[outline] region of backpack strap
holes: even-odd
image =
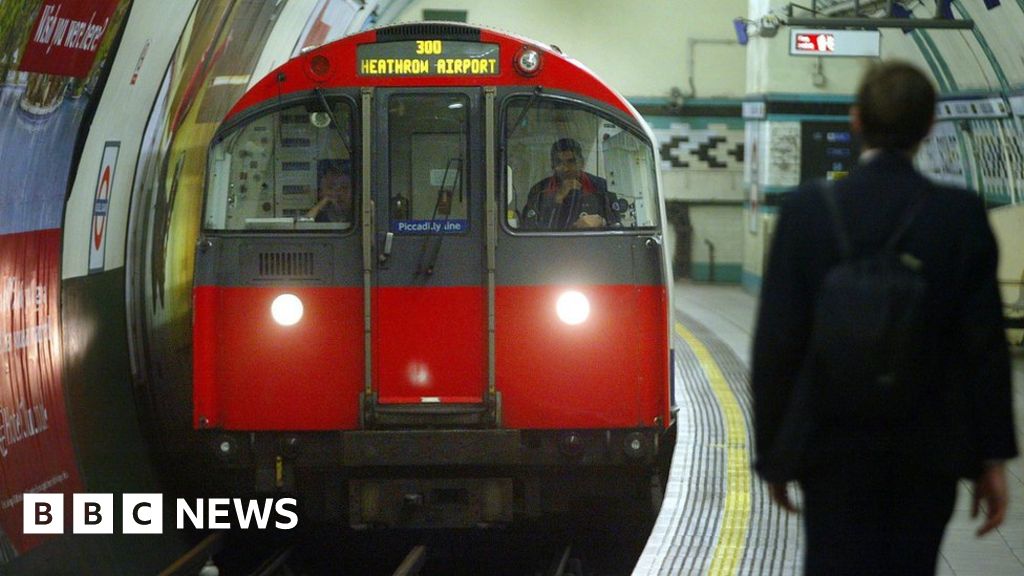
[[[818,185],[830,215],[843,259],[849,259],[852,255],[852,245],[840,211],[833,186],[830,182],[822,181]],[[906,209],[897,227],[887,240],[881,252],[893,252],[898,244],[912,224],[925,202],[925,194],[919,194],[910,207]]]
[[[840,252],[844,260],[850,259],[852,255],[852,247],[846,227],[842,219],[842,216],[835,195],[834,188],[829,181],[819,181],[818,186],[829,212],[837,239],[839,243]]]
[[[917,198],[913,200],[911,206],[905,210],[899,225],[889,238],[883,248],[884,252],[893,252],[900,241],[912,224],[925,202],[925,196],[922,192]]]

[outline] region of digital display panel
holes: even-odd
[[[881,52],[881,33],[877,30],[806,30],[792,29],[790,33],[790,42],[789,51],[790,55],[802,55],[828,57],[833,56],[862,57],[879,57]]]
[[[817,179],[836,180],[848,174],[856,164],[860,153],[860,143],[851,131],[849,124],[845,122],[806,121],[801,123],[801,182]]]
[[[361,76],[497,76],[500,72],[500,52],[497,44],[456,41],[428,40],[414,40],[360,45],[357,49],[357,74]]]
[[[794,43],[794,50],[802,52],[823,52],[830,53],[835,51],[835,35],[828,33],[805,33],[801,34],[797,34]]]

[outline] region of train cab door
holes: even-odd
[[[486,420],[485,393],[487,389],[486,280],[484,249],[484,209],[483,144],[480,89],[377,90],[373,97],[374,127],[372,164],[376,254],[371,303],[372,402],[367,412],[373,425],[478,425]]]

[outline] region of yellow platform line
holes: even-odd
[[[723,416],[726,430],[726,486],[724,510],[722,516],[719,535],[708,574],[714,576],[731,576],[736,575],[743,557],[751,510],[751,481],[750,462],[747,447],[747,426],[743,413],[720,368],[702,342],[680,323],[675,324],[676,331],[693,351],[706,375]]]

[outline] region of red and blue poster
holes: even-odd
[[[80,78],[85,77],[90,73],[101,42],[110,27],[115,10],[120,0],[46,0],[40,10],[29,38],[19,67],[22,71]]]
[[[105,56],[127,10],[128,0],[24,0],[0,2],[0,167],[0,260],[0,564],[37,546],[52,536],[23,534],[22,503],[25,493],[70,493],[83,491],[66,410],[61,331],[61,224],[75,146],[81,122]]]

